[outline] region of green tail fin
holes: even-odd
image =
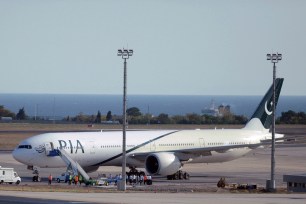
[[[252,116],[250,120],[251,120],[254,118],[258,118],[261,122],[265,129],[269,129],[272,123],[272,114],[273,94],[273,83],[272,85],[263,98],[260,103],[256,110]],[[277,105],[280,93],[284,79],[282,78],[277,78],[275,82],[275,108]]]

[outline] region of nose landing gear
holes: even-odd
[[[40,182],[41,181],[41,177],[39,176],[39,172],[37,168],[34,168],[33,171],[34,177],[33,175],[32,181],[35,182]]]

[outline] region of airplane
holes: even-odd
[[[273,84],[262,99],[254,113],[243,129],[207,129],[185,130],[131,130],[126,132],[126,165],[131,168],[144,168],[148,174],[166,176],[175,174],[181,170],[184,164],[191,163],[218,163],[230,161],[241,157],[254,149],[261,147],[265,147],[270,145],[272,136],[269,130],[272,123],[273,93]],[[80,165],[86,172],[92,172],[97,170],[101,166],[122,166],[122,131],[101,131],[99,132],[72,132],[46,133],[34,136],[24,140],[16,147],[12,153],[13,157],[18,161],[28,166],[29,169],[35,167],[48,168],[67,167],[67,162],[60,156],[65,154],[69,161],[74,161]],[[284,78],[277,78],[275,84],[275,107],[277,104]],[[281,134],[275,134],[275,138],[279,140],[285,136]]]

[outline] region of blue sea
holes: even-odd
[[[111,111],[113,115],[122,115],[122,106],[123,100],[122,95],[95,95],[57,94],[0,94],[0,105],[4,105],[4,107],[16,113],[17,113],[19,109],[24,107],[27,115],[30,116],[35,116],[55,118],[62,118],[68,116],[74,116],[80,113],[87,115],[96,115],[99,110],[104,116],[109,111]],[[143,114],[149,113],[154,115],[158,115],[161,113],[165,113],[169,115],[184,115],[188,113],[194,113],[201,114],[201,111],[206,108],[211,108],[212,100],[216,107],[220,105],[230,105],[231,111],[235,114],[250,117],[261,100],[262,96],[216,96],[186,95],[128,95],[127,107],[138,107]],[[280,116],[282,111],[283,112],[290,110],[297,112],[306,112],[306,96],[281,96],[277,108],[277,116]]]

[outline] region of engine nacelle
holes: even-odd
[[[147,156],[147,157],[145,161],[145,165],[146,171],[150,174],[166,175],[170,175],[176,173],[182,166],[181,162],[179,160],[174,154],[174,153],[165,152],[161,152],[159,153],[153,153]]]
[[[99,166],[86,166],[88,167],[83,167],[84,171],[87,173],[89,173],[94,172],[98,170]]]

